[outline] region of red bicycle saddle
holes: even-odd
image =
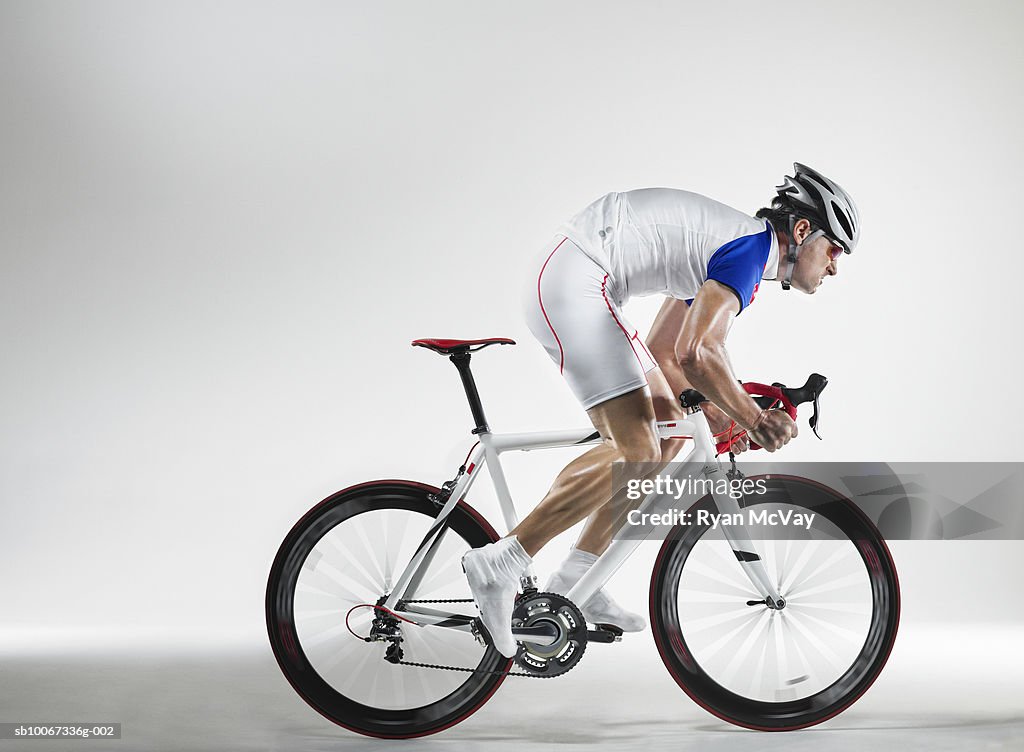
[[[458,352],[474,352],[492,344],[515,345],[515,341],[508,338],[493,338],[466,340],[432,338],[414,340],[411,344],[415,346],[423,347],[444,355],[448,355]]]

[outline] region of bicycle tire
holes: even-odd
[[[489,699],[501,684],[512,663],[493,648],[478,646],[481,656],[474,663],[479,672],[460,674],[433,671],[446,676],[445,680],[461,682],[451,692],[433,702],[418,707],[398,708],[376,707],[338,689],[321,676],[307,654],[295,614],[296,588],[302,570],[316,545],[340,526],[368,512],[408,515],[415,521],[435,519],[440,508],[428,495],[440,493],[436,487],[411,481],[389,480],[361,484],[338,492],[319,503],[297,522],[285,538],[271,567],[266,594],[266,617],[270,643],[281,670],[296,692],[313,708],[331,722],[357,733],[380,738],[410,738],[436,733],[466,719]],[[497,534],[482,516],[462,500],[449,515],[446,536],[457,535],[456,544],[476,548],[499,539]],[[367,660],[374,657],[362,655],[361,661],[375,671],[412,670],[402,666]],[[373,644],[352,640],[369,650]]]
[[[890,553],[879,531],[860,509],[835,491],[807,479],[772,475],[767,479],[765,495],[749,495],[739,502],[742,508],[761,503],[786,505],[811,510],[839,530],[856,549],[870,585],[871,613],[864,641],[848,669],[832,682],[807,696],[775,702],[743,695],[706,671],[687,638],[680,614],[680,583],[690,555],[710,529],[708,525],[676,525],[665,539],[653,568],[650,592],[650,611],[655,641],[664,664],[680,688],[705,710],[730,723],[755,730],[770,731],[796,730],[821,723],[844,711],[864,694],[878,676],[887,661],[898,631],[900,604],[898,576]],[[691,507],[692,520],[696,520],[698,510],[717,511],[712,497],[706,496]]]

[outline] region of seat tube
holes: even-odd
[[[507,481],[500,463],[500,452],[492,443],[490,433],[481,433],[479,438],[484,451],[485,463],[488,469],[498,500],[500,510],[508,531],[513,530],[519,523],[518,517]],[[525,570],[520,579],[523,588],[537,587],[537,579],[532,562]]]
[[[484,451],[485,463],[493,483],[498,500],[500,510],[507,530],[513,530],[518,524],[519,520],[513,504],[510,490],[500,462],[500,454],[490,441],[491,435],[483,432],[480,436],[480,441]]]

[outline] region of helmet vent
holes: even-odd
[[[832,210],[843,229],[847,238],[852,238],[854,234],[851,224],[845,212],[837,205],[835,201],[831,201]]]

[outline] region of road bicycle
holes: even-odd
[[[579,609],[637,548],[644,534],[618,535],[585,576],[566,594],[539,592],[533,567],[524,573],[511,624],[520,649],[512,660],[494,650],[479,618],[460,563],[466,551],[500,539],[494,528],[465,498],[485,469],[495,488],[506,530],[519,522],[500,461],[504,452],[597,444],[603,439],[591,429],[505,434],[490,431],[470,367],[471,354],[492,344],[515,345],[511,339],[477,340],[416,340],[412,344],[447,356],[457,368],[470,405],[478,441],[452,479],[439,486],[409,480],[378,480],[346,488],[323,500],[298,521],[285,538],[272,565],[266,595],[267,632],[279,666],[300,697],[330,721],[358,733],[383,738],[407,738],[439,732],[466,719],[492,696],[507,676],[551,679],[565,674],[582,659],[589,644],[618,642],[623,634],[612,625],[588,625]],[[690,522],[673,526],[664,539],[652,571],[649,600],[651,628],[664,664],[681,689],[707,711],[732,724],[765,731],[793,730],[821,723],[846,709],[868,689],[884,666],[896,637],[901,606],[897,573],[886,543],[868,517],[840,493],[803,478],[773,475],[763,478],[763,493],[733,496],[720,484],[743,476],[717,459],[729,443],[717,442],[699,405],[705,398],[692,389],[680,395],[686,419],[658,423],[661,438],[689,438],[693,445],[686,457],[672,466],[672,476],[696,475],[709,480],[712,491],[689,506]],[[827,381],[814,373],[802,388],[750,383],[743,386],[763,406],[786,410],[795,420],[797,404],[813,402],[812,426],[818,434],[819,397]],[[746,524],[714,526],[710,512],[738,515],[757,511],[815,513],[813,528],[798,535],[769,535]],[[652,492],[635,508],[639,515],[665,502]]]

